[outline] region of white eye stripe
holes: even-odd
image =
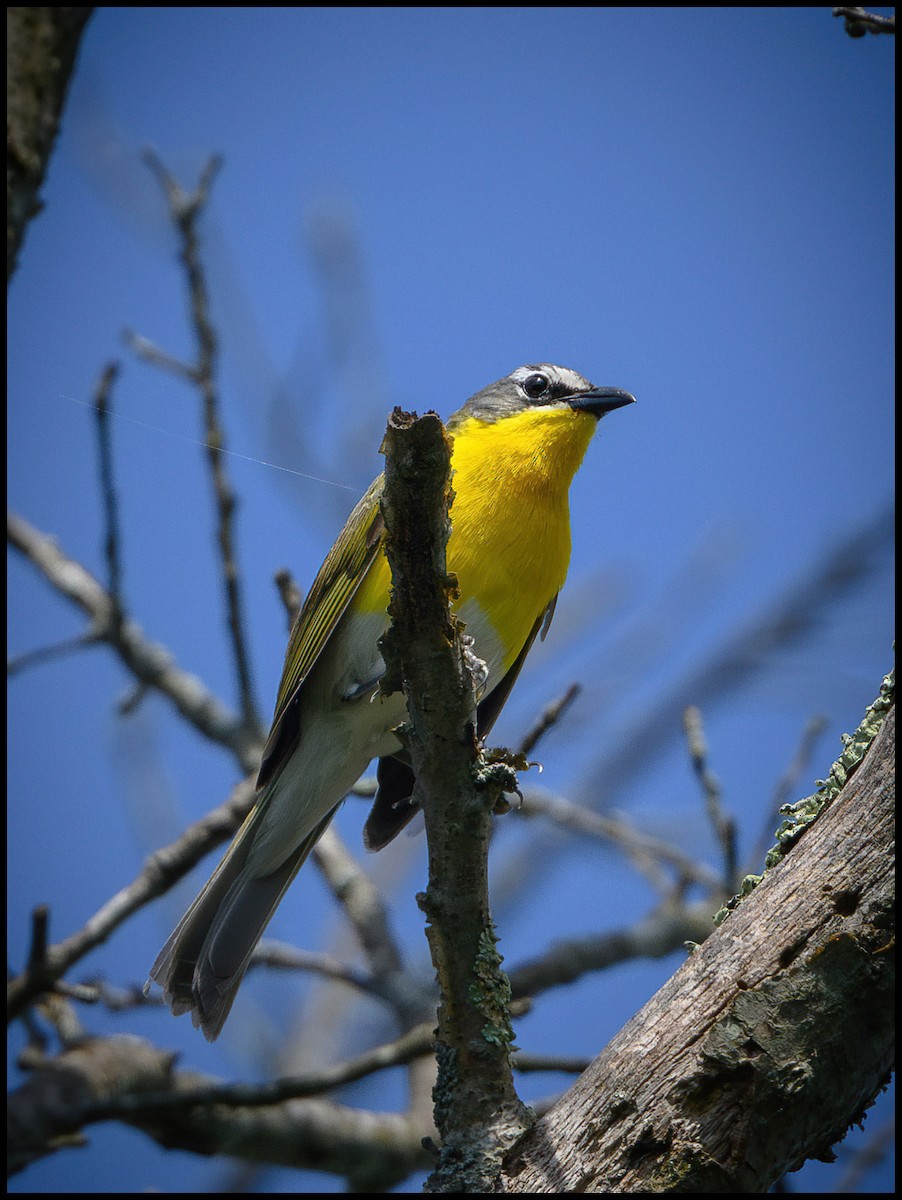
[[[510,374],[509,378],[522,388],[525,383],[533,376],[542,375],[548,380],[548,385],[552,390],[559,389],[564,393],[575,393],[587,390],[591,387],[590,382],[571,369],[547,363],[524,364]]]

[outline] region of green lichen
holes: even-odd
[[[502,958],[496,948],[497,938],[492,927],[481,932],[476,956],[473,966],[473,977],[468,990],[469,998],[487,1020],[481,1032],[485,1042],[494,1047],[509,1046],[513,1049],[514,1034],[509,1020],[509,1007],[511,999],[511,990],[508,977],[501,968]]]
[[[776,833],[776,843],[768,852],[765,859],[765,871],[776,865],[798,841],[802,834],[835,799],[864,758],[879,730],[887,712],[894,702],[894,669],[883,680],[879,695],[867,709],[864,717],[855,734],[842,734],[843,751],[831,768],[826,780],[816,780],[817,791],[804,799],[782,806],[780,811],[784,818]],[[726,918],[757,885],[764,876],[751,874],[743,879],[739,892],[718,911],[714,919],[716,925],[721,925]]]
[[[502,748],[493,748],[483,750],[472,770],[476,786],[482,789],[495,789],[500,793],[515,794],[519,795],[517,772],[528,769],[530,765],[524,755]]]

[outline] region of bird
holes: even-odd
[[[281,899],[348,792],[373,759],[378,759],[376,795],[362,835],[366,849],[377,850],[388,844],[415,814],[413,770],[393,730],[407,718],[403,694],[382,695],[378,686],[385,667],[377,642],[389,626],[390,570],[384,550],[384,524],[380,508],[383,477],[379,476],[357,503],[314,580],[290,634],[271,730],[261,757],[255,803],[214,872],[165,944],[149,972],[175,1016],[188,1012],[209,1042],[219,1035],[256,946]],[[546,363],[524,365],[469,398],[445,425],[453,441],[451,464],[454,495],[445,561],[459,584],[454,614],[463,622],[475,654],[486,665],[476,713],[477,735],[484,740],[504,705],[536,637],[545,638],[568,569],[571,549],[569,489],[601,417],[636,400],[628,391],[595,385],[571,369]]]

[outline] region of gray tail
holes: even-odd
[[[190,1011],[195,1028],[200,1028],[209,1042],[215,1040],[222,1029],[253,953],[280,900],[332,818],[334,811],[330,812],[275,871],[265,876],[253,876],[246,867],[255,831],[250,819],[237,835],[228,852],[167,941],[151,968],[150,977],[164,989],[164,999],[176,1016]]]

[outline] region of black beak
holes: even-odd
[[[590,390],[568,397],[568,404],[575,410],[590,412],[598,418],[616,409],[635,402],[635,397],[626,391],[611,387],[594,387]]]

